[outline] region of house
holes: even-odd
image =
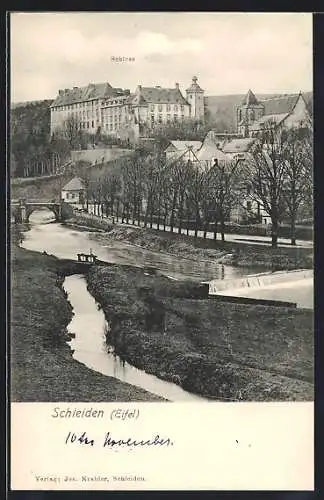
[[[301,92],[298,94],[286,95],[264,100],[258,100],[252,91],[249,90],[240,106],[237,109],[237,131],[244,137],[250,137],[255,136],[260,133],[264,129],[270,127],[290,128],[296,126],[304,125],[311,126],[312,124],[311,114],[309,105]]]
[[[144,125],[151,129],[156,125],[182,121],[190,117],[190,106],[188,102],[182,94],[178,83],[176,83],[174,88],[163,88],[159,86],[153,87],[143,87],[140,85],[137,86],[134,96],[130,103],[135,122],[142,126]]]
[[[61,198],[63,202],[74,204],[83,204],[85,199],[86,189],[85,185],[82,179],[78,177],[75,177],[67,183],[61,190]]]
[[[126,96],[130,94],[130,91],[112,87],[108,82],[95,84],[91,83],[84,87],[74,87],[71,89],[60,89],[57,96],[50,107],[51,117],[51,134],[60,129],[68,118],[74,118],[76,126],[88,132],[95,133],[102,127],[102,105],[107,99],[113,97],[117,99],[121,96]]]
[[[249,159],[249,155],[251,154],[251,150],[257,139],[255,138],[244,138],[240,137],[236,134],[219,134],[212,129],[206,136],[201,147],[196,154],[197,162],[198,167],[204,169],[209,168],[214,165],[224,166],[230,162],[238,162],[237,168],[242,168],[242,181],[247,174],[244,167],[245,161]],[[239,193],[239,203],[231,209],[231,220],[238,223],[249,220],[259,220],[264,224],[268,224],[270,219],[263,209],[262,204],[254,199],[251,192],[243,192],[238,185]]]
[[[166,157],[166,161],[179,159],[181,158],[184,161],[192,161],[192,162],[196,161],[196,155],[202,144],[202,141],[181,141],[175,140],[177,141],[170,141],[170,143],[164,152]]]
[[[226,159],[224,154],[222,150],[223,142],[217,139],[213,131],[210,131],[206,136],[200,148],[197,152],[196,156],[199,163],[199,168],[205,169],[210,167],[215,163],[215,159],[219,163]]]
[[[164,124],[181,121],[191,118],[195,120],[204,121],[204,91],[197,83],[198,78],[194,76],[191,84],[186,91],[186,99],[182,94],[178,82],[174,88],[164,88],[160,86],[148,87],[138,85],[134,93],[131,93],[129,89],[114,88],[108,82],[96,84],[91,83],[84,87],[74,87],[70,89],[60,89],[56,98],[50,106],[51,116],[51,134],[63,127],[66,120],[73,118],[75,121],[74,125],[80,129],[93,134],[98,132],[108,135],[113,135],[123,139],[131,137],[138,141],[140,134],[145,129],[152,129],[158,124]]]
[[[241,160],[248,160],[249,152],[255,142],[255,138],[243,138],[236,134],[220,134],[211,129],[206,136],[201,147],[196,154],[198,161],[202,162],[206,166],[210,166],[216,159],[218,163],[222,161]]]
[[[254,144],[256,139],[248,137],[249,138],[236,138],[232,140],[225,141],[222,148],[222,152],[225,154],[228,159],[239,160],[247,160],[249,156],[249,153]]]

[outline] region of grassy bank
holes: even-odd
[[[65,275],[76,271],[68,261],[60,261],[54,257],[44,255],[19,248],[13,245],[12,252],[12,305],[11,328],[11,401],[38,402],[66,401],[70,402],[151,401],[160,399],[145,391],[107,376],[94,372],[72,358],[71,350],[66,343],[68,339],[66,328],[72,317],[72,311],[61,286]]]
[[[68,223],[91,228],[100,229],[101,233],[94,233],[92,237],[106,243],[110,238],[139,246],[149,250],[167,253],[175,256],[194,260],[198,258],[201,260],[214,261],[238,267],[249,267],[254,268],[258,267],[270,270],[288,270],[313,267],[313,252],[311,248],[280,247],[273,250],[270,245],[256,245],[245,243],[198,238],[186,235],[128,226],[110,224],[108,221],[80,214],[73,217]]]
[[[199,300],[184,298],[186,283],[173,282],[161,276],[146,276],[142,270],[126,266],[111,265],[106,267],[91,267],[87,278],[89,291],[101,305],[112,328],[108,339],[115,347],[117,354],[137,367],[166,380],[176,382],[187,390],[212,398],[239,400],[267,401],[278,400],[313,400],[313,315],[311,311],[259,306],[220,303],[205,299]]]

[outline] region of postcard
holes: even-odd
[[[314,490],[313,169],[312,14],[295,13],[129,12],[17,12],[9,14],[10,60],[11,305],[10,352],[10,486],[12,490]]]

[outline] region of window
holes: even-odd
[[[176,105],[174,105],[174,112],[177,112],[178,110],[178,106]]]
[[[151,121],[153,124],[155,119],[154,115],[151,115]]]
[[[153,112],[154,112],[155,107],[153,103],[150,107],[150,111]]]
[[[184,112],[184,106],[183,103],[180,107],[182,112]]]
[[[171,121],[171,116],[169,113],[167,116],[167,122],[170,123]]]
[[[163,108],[163,107],[160,103],[158,106],[158,111],[161,112],[162,112]]]
[[[178,115],[176,114],[174,114],[174,121],[177,121],[178,117]]]
[[[89,128],[89,122],[87,122],[87,128]]]
[[[92,128],[94,128],[94,121],[92,119]]]
[[[159,123],[162,123],[162,115],[160,114],[158,118]]]
[[[170,112],[171,110],[171,108],[170,104],[167,104],[166,108],[167,112]]]
[[[251,201],[247,201],[247,210],[250,211],[251,211],[252,207],[252,205]]]

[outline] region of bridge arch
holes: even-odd
[[[73,216],[73,208],[69,204],[62,201],[58,202],[52,201],[40,201],[12,200],[11,209],[11,217],[15,223],[27,223],[31,214],[35,211],[43,208],[47,209],[53,213],[57,221],[61,221]]]
[[[34,212],[38,210],[43,210],[45,209],[53,213],[57,221],[61,220],[61,208],[59,204],[54,205],[52,204],[47,205],[45,204],[26,204],[26,208],[25,221],[27,224],[29,221],[29,219],[33,212]]]

